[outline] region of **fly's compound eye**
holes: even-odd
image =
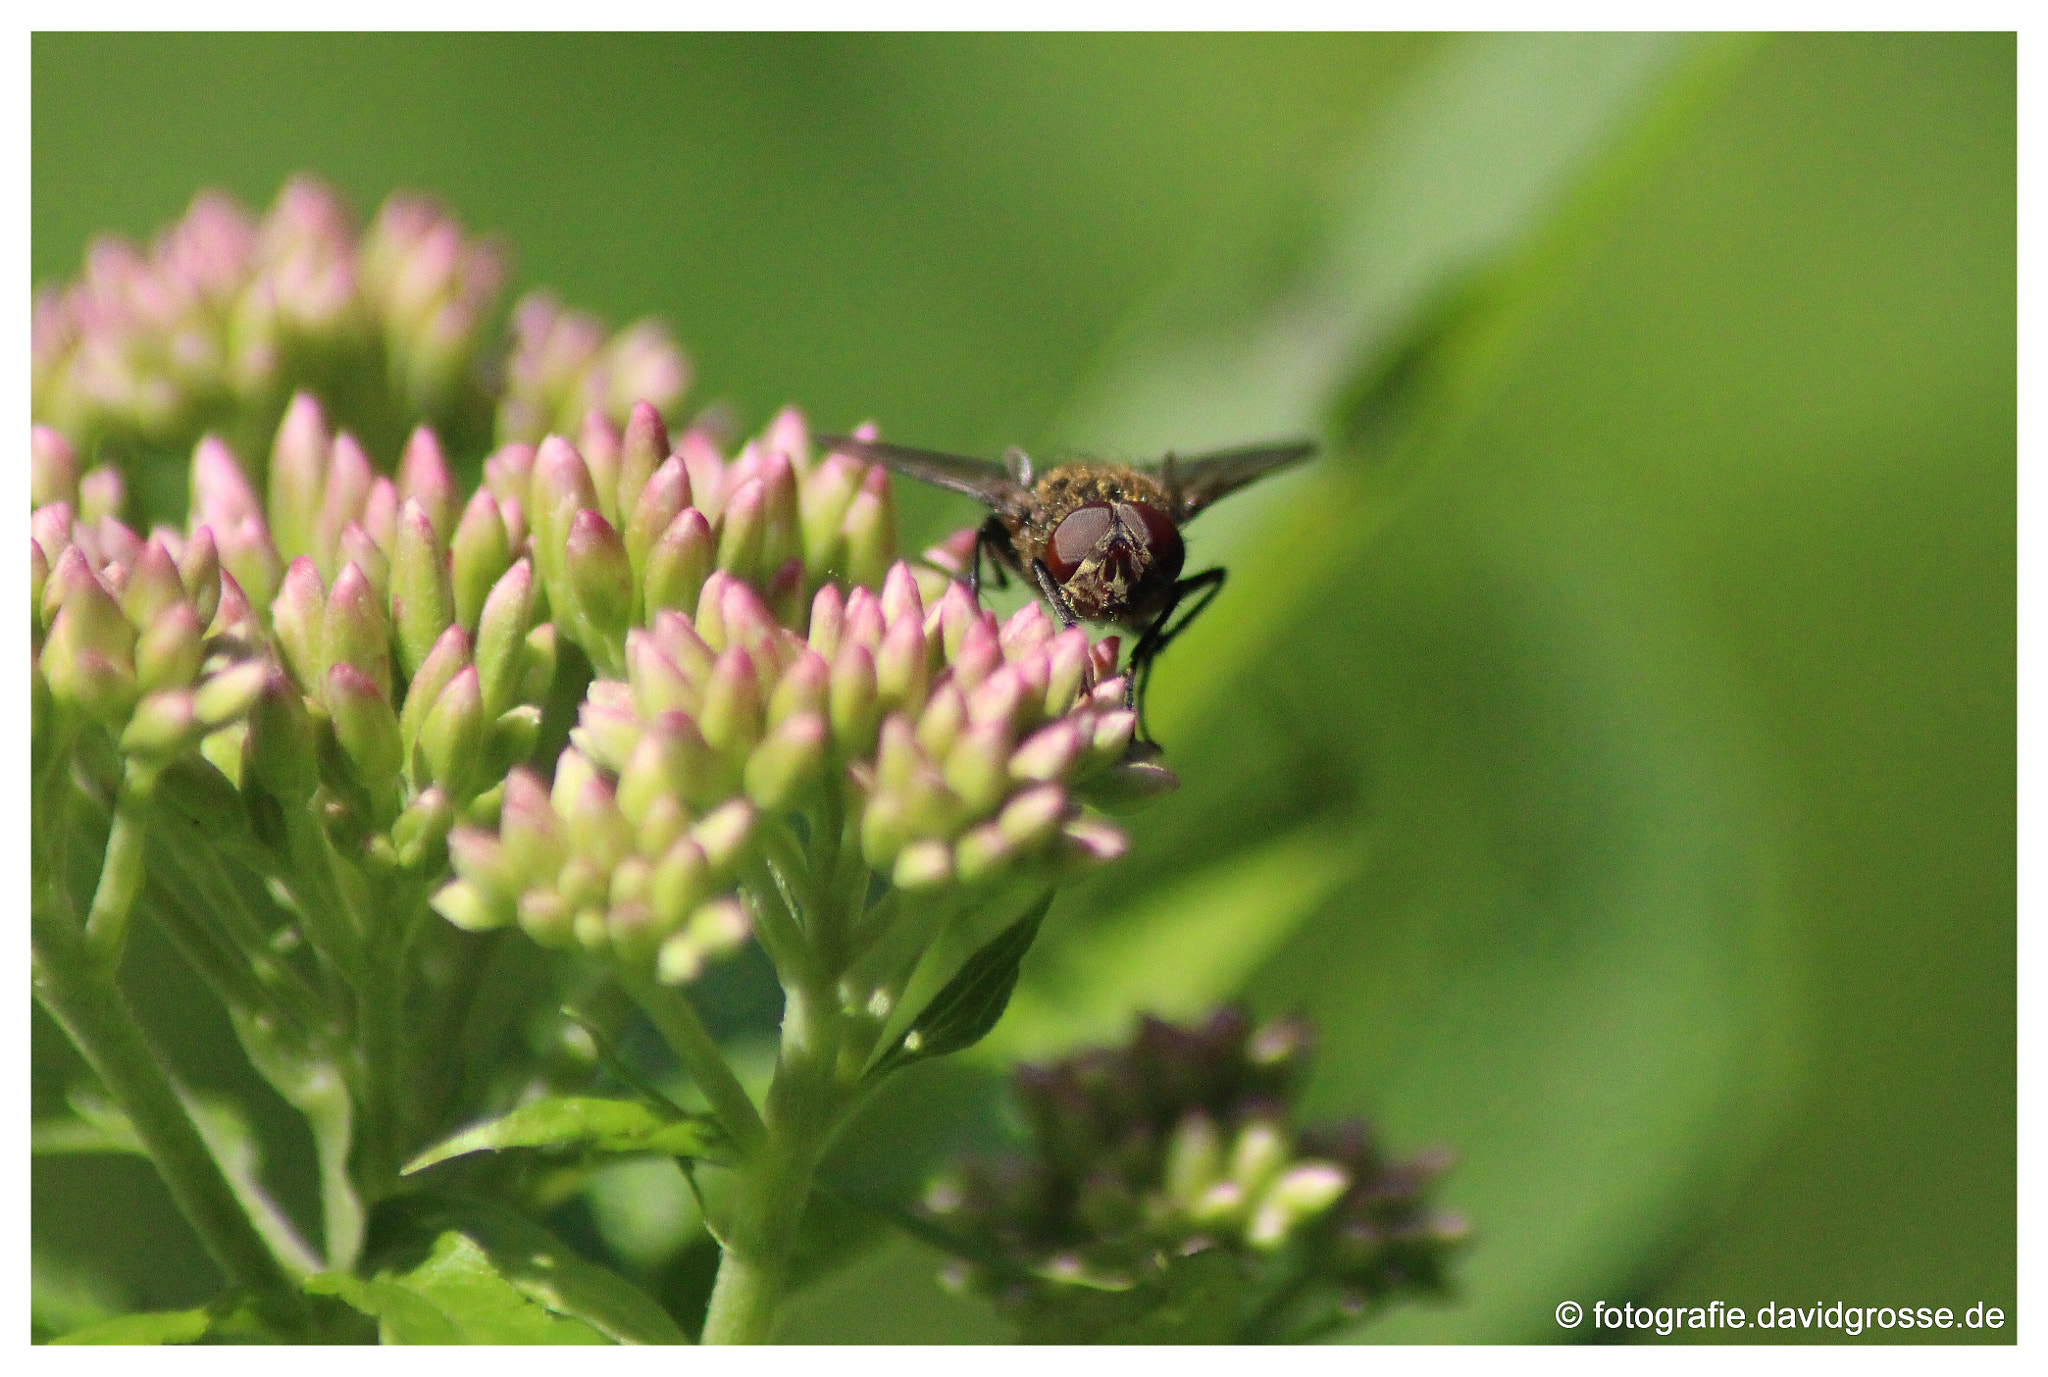
[[[1065,584],[1111,530],[1115,519],[1109,504],[1092,503],[1077,508],[1062,519],[1045,548],[1044,561],[1056,581]]]
[[[1151,505],[1141,502],[1122,502],[1116,508],[1117,518],[1127,530],[1142,534],[1146,549],[1148,567],[1168,581],[1177,578],[1185,557],[1184,545],[1178,528],[1171,518]]]

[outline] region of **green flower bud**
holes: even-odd
[[[522,891],[558,873],[567,855],[565,832],[544,786],[532,772],[522,767],[512,771],[506,781],[499,831],[505,858]]]
[[[405,700],[400,713],[400,726],[403,755],[408,762],[412,761],[419,738],[428,716],[441,694],[457,675],[471,665],[468,640],[460,627],[452,626],[443,632],[407,686]]]
[[[860,489],[863,466],[837,453],[829,455],[801,487],[800,516],[805,573],[812,582],[821,582],[844,568],[845,544],[841,527],[850,505]]]
[[[636,512],[650,478],[669,456],[671,451],[667,432],[658,410],[643,399],[635,403],[629,416],[623,436],[617,481],[618,513],[623,517]],[[666,523],[665,519],[649,532],[649,543]],[[636,574],[641,566],[636,558]]]
[[[1221,1140],[1213,1119],[1201,1109],[1194,1109],[1184,1116],[1175,1131],[1168,1147],[1164,1177],[1168,1198],[1183,1210],[1191,1210],[1221,1178],[1223,1161]]]
[[[136,644],[135,663],[138,687],[144,694],[158,689],[188,687],[197,676],[203,655],[202,637],[203,629],[189,606],[180,599],[147,623]]]
[[[768,570],[764,560],[764,544],[767,533],[766,493],[760,478],[752,478],[740,484],[725,500],[716,561],[718,568],[742,580],[759,581]]]
[[[754,808],[744,799],[733,799],[710,812],[691,829],[690,838],[702,849],[714,875],[729,875],[736,864],[739,856],[750,840],[756,816]]]
[[[1289,1155],[1288,1145],[1281,1131],[1269,1122],[1254,1119],[1241,1129],[1231,1155],[1228,1175],[1250,1196],[1262,1192]]]
[[[270,666],[258,661],[245,661],[211,676],[196,691],[193,702],[197,718],[209,731],[246,718],[267,684],[271,673]]]
[[[487,489],[479,488],[464,510],[451,545],[451,584],[458,622],[473,631],[490,592],[512,562],[510,539],[496,498]]]
[[[829,664],[835,660],[839,649],[844,620],[844,599],[835,585],[827,584],[817,590],[811,606],[807,630],[807,645]]]
[[[874,661],[865,646],[857,643],[843,644],[833,664],[829,697],[829,711],[835,749],[843,756],[861,756],[873,748],[882,713]]]
[[[771,729],[799,714],[824,713],[828,708],[831,673],[829,662],[817,652],[806,648],[782,673],[769,699],[767,719]]]
[[[466,796],[474,779],[487,720],[475,667],[461,669],[437,697],[419,733],[419,749],[424,756],[429,777],[444,793],[457,799]]]
[[[380,818],[396,813],[398,781],[402,760],[401,741],[397,718],[379,685],[353,664],[342,660],[328,671],[325,696],[337,741],[351,765],[356,782],[369,793]]]
[[[281,557],[290,560],[309,554],[323,490],[328,457],[332,444],[318,401],[306,392],[294,394],[278,430],[270,462],[268,515]]]
[[[125,502],[125,490],[119,470],[108,467],[101,467],[87,473],[79,480],[78,516],[82,523],[93,526],[109,521],[118,521]]]
[[[861,586],[873,586],[882,580],[895,557],[895,526],[887,471],[873,466],[863,478],[860,491],[850,505],[842,525],[846,551],[845,578]]]
[[[652,549],[661,536],[689,504],[690,490],[686,471],[679,458],[669,457],[649,473],[641,484],[634,503],[626,509],[629,513],[623,536],[636,581],[645,578]]]
[[[542,441],[536,454],[527,512],[538,569],[553,598],[558,587],[566,590],[562,554],[573,518],[579,510],[598,510],[600,505],[588,471],[580,454],[566,441],[552,434]]]
[[[148,760],[168,760],[196,744],[204,732],[194,708],[193,694],[183,687],[147,694],[139,701],[121,734],[119,745],[122,753]]]
[[[434,895],[430,902],[435,911],[456,927],[470,932],[485,932],[504,926],[512,920],[514,913],[511,904],[495,903],[485,895],[478,886],[466,880],[455,880],[446,885]]]
[[[618,499],[619,480],[622,461],[622,442],[620,434],[603,412],[591,409],[585,413],[577,439],[577,448],[589,473],[596,498],[595,507],[609,524],[617,526],[621,520]]]
[[[318,782],[318,750],[302,694],[279,670],[271,669],[265,678],[260,692],[248,712],[249,731],[246,760],[253,777],[278,799],[309,799]]]
[[[146,630],[154,619],[172,605],[183,606],[186,601],[182,579],[175,562],[161,540],[153,538],[145,545],[135,561],[129,566],[127,584],[120,595],[120,603],[125,614],[133,624]],[[199,629],[203,631],[204,623],[199,622]]]
[[[715,543],[705,515],[694,507],[686,507],[674,518],[648,553],[645,576],[645,603],[650,623],[659,610],[687,611],[697,605],[702,588],[715,562]]]
[[[196,528],[185,542],[179,562],[180,575],[186,594],[202,626],[211,626],[221,600],[221,571],[217,544],[210,528],[202,525]]]
[[[415,428],[402,454],[397,475],[396,496],[401,505],[415,501],[427,518],[435,536],[437,545],[445,546],[450,536],[454,514],[454,484],[436,435],[430,427],[422,425]]]
[[[344,432],[337,436],[330,450],[321,507],[315,516],[312,540],[312,555],[323,573],[338,572],[337,552],[342,531],[349,522],[362,523],[375,479],[374,469],[353,435]]]
[[[551,890],[528,890],[517,902],[517,917],[522,930],[543,947],[564,949],[573,945],[576,940],[574,912],[559,894]]]
[[[79,472],[71,446],[58,431],[36,424],[31,430],[31,508],[59,502],[74,504],[78,498]]]
[[[310,691],[317,689],[323,677],[323,649],[325,640],[326,592],[311,558],[302,554],[288,567],[271,610],[272,627],[289,671]]]
[[[418,669],[443,632],[456,623],[456,612],[448,559],[428,512],[416,499],[409,499],[399,514],[391,577],[391,611],[396,630],[401,671],[409,677]]]
[[[794,560],[801,571],[804,550],[796,478],[789,459],[781,454],[771,454],[761,465],[759,473],[762,486],[763,533],[760,566],[765,574],[772,574]]]
[[[564,550],[566,581],[572,606],[592,639],[585,647],[601,667],[622,668],[623,639],[632,619],[635,583],[625,546],[615,529],[597,511],[581,510],[571,518]]]
[[[892,872],[892,880],[901,889],[915,891],[933,888],[950,882],[954,877],[952,850],[942,842],[929,838],[911,842],[903,847],[896,859]]]
[[[350,666],[387,701],[391,681],[390,630],[384,609],[363,571],[352,562],[343,567],[328,596],[322,626],[320,662],[329,674],[337,666]]]
[[[655,867],[650,879],[649,904],[657,922],[667,932],[678,928],[711,891],[713,883],[711,868],[701,845],[685,836],[671,845]]]
[[[1007,725],[1000,721],[972,723],[962,733],[945,758],[942,778],[970,812],[981,813],[992,809],[1000,803],[1010,787],[1009,769],[1010,739]]]
[[[828,731],[824,717],[815,711],[795,714],[783,720],[749,756],[744,775],[745,791],[757,806],[769,810],[784,810],[794,807],[819,776],[827,755]]]
[[[761,738],[765,718],[753,658],[743,649],[735,647],[719,655],[706,686],[698,723],[705,740],[728,759],[739,763]]]
[[[1332,1163],[1312,1161],[1296,1165],[1283,1172],[1254,1206],[1246,1240],[1255,1248],[1272,1249],[1283,1243],[1298,1225],[1323,1213],[1343,1195],[1351,1183],[1347,1174]]]
[[[521,698],[528,701],[545,701],[551,691],[557,667],[556,633],[553,623],[541,623],[526,634],[525,677],[519,692]]]
[[[923,709],[929,678],[927,648],[919,614],[904,614],[890,625],[875,661],[879,699],[884,711],[899,711],[913,716]]]
[[[359,522],[351,521],[343,527],[337,546],[337,558],[343,568],[352,563],[362,572],[369,584],[372,594],[380,604],[388,604],[390,592],[390,565],[383,545]]]
[[[454,809],[447,794],[437,787],[430,787],[420,793],[400,815],[391,828],[391,838],[399,863],[409,869],[418,870],[435,865],[455,818]]]
[[[31,536],[31,625],[35,638],[36,648],[40,649],[40,636],[45,624],[41,609],[50,571],[49,563],[40,544]]]
[[[523,558],[504,573],[485,602],[478,622],[476,663],[484,696],[485,712],[494,716],[507,711],[520,696],[526,666],[528,633],[532,628],[534,593],[531,566]]]

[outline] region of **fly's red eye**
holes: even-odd
[[[1110,530],[1114,520],[1109,504],[1091,503],[1075,509],[1062,520],[1047,543],[1044,555],[1046,565],[1055,580],[1064,585]]]
[[[1167,515],[1151,505],[1140,502],[1118,503],[1117,516],[1126,529],[1142,532],[1147,551],[1149,568],[1168,581],[1177,578],[1185,557],[1184,546],[1177,527]]]

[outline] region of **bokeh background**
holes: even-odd
[[[393,188],[424,189],[516,249],[516,286],[544,284],[614,320],[666,317],[697,365],[692,404],[724,403],[749,430],[789,401],[833,429],[874,418],[896,439],[966,452],[1147,454],[1308,432],[1327,455],[1204,516],[1190,557],[1231,565],[1229,590],[1159,672],[1154,722],[1187,786],[1138,820],[1132,860],[1057,908],[1004,1026],[968,1060],[915,1077],[838,1155],[840,1179],[900,1192],[949,1144],[997,1133],[1003,1062],[1120,1033],[1134,1008],[1189,1014],[1222,997],[1315,1012],[1325,1029],[1314,1108],[1374,1114],[1397,1148],[1451,1145],[1463,1159],[1445,1194],[1476,1226],[1460,1301],[1362,1329],[1360,1339],[1558,1340],[1557,1301],[2001,1306],[2015,1299],[2015,82],[2012,36],[888,36],[36,36],[32,46],[32,282],[68,277],[94,232],[148,236],[209,185],[261,207],[296,170],[332,180],[367,214]],[[207,1265],[140,1162],[40,1159],[32,1199],[37,1272],[54,1286],[164,1308],[208,1295]],[[930,1285],[933,1255],[887,1242],[804,1294],[787,1337],[849,1340],[1001,1338],[993,1316]],[[131,989],[191,1080],[232,1082],[233,1044],[170,969],[131,959]],[[912,542],[960,525],[970,511],[944,494],[898,490]],[[37,1015],[37,1102],[55,1103],[72,1063]]]

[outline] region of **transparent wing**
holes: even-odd
[[[1175,497],[1175,520],[1186,522],[1207,506],[1272,471],[1308,457],[1316,451],[1312,442],[1299,441],[1290,443],[1250,446],[1182,459],[1170,456],[1153,469]]]
[[[917,479],[975,497],[998,513],[1020,512],[1029,491],[1002,467],[983,460],[838,435],[821,435],[816,438],[821,446]]]

